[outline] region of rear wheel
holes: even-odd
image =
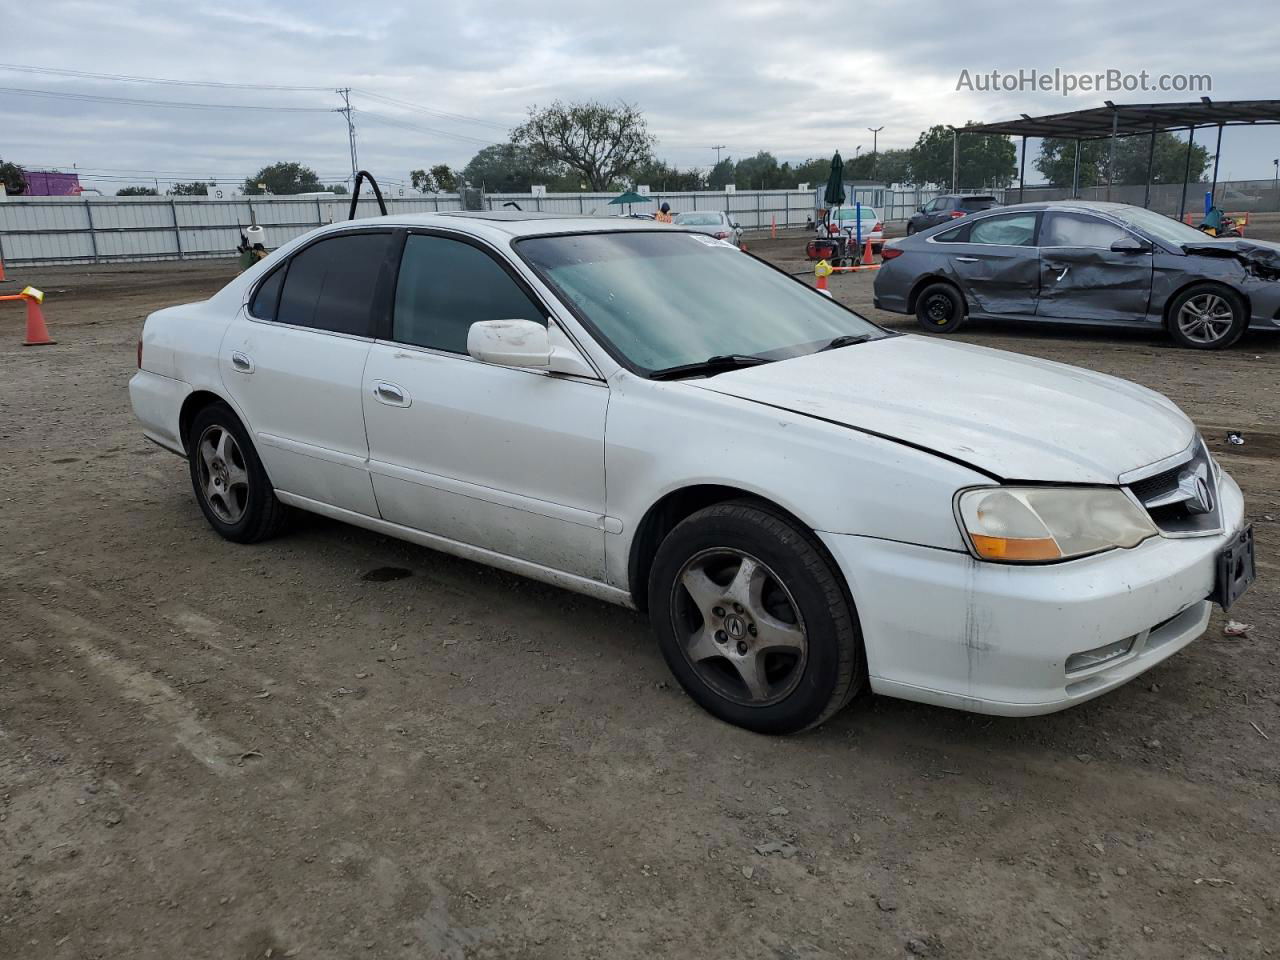
[[[1247,324],[1247,310],[1241,297],[1232,290],[1210,284],[1201,284],[1189,288],[1178,295],[1170,305],[1168,326],[1171,336],[1181,345],[1197,349],[1223,349],[1232,345],[1241,337]]]
[[[935,333],[952,333],[962,324],[965,317],[965,307],[964,300],[958,289],[948,283],[938,282],[925,287],[916,298],[916,315],[918,323],[925,330]]]
[[[679,524],[660,545],[649,577],[650,616],[665,660],[683,687],[702,707],[723,720],[761,733],[790,734],[821,722],[845,705],[861,686],[865,674],[860,633],[836,572],[810,535],[787,518],[746,500],[708,506]]]
[[[190,476],[197,501],[211,526],[226,539],[242,543],[258,542],[276,534],[285,522],[286,508],[276,498],[271,484],[244,427],[231,409],[223,403],[213,403],[199,411],[193,419],[188,435]]]

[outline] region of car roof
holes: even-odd
[[[382,225],[390,227],[443,227],[455,229],[470,227],[495,231],[513,236],[539,235],[543,234],[666,229],[665,225],[659,224],[650,219],[635,219],[627,217],[507,210],[481,211],[447,211],[413,214],[396,214],[333,223],[333,228],[342,228],[347,222],[368,226]]]
[[[1000,206],[994,210],[981,212],[985,216],[1021,211],[1035,211],[1058,210],[1103,213],[1123,219],[1126,211],[1133,209],[1144,209],[1133,205],[1116,202],[1075,199],[1065,199],[1062,200],[1030,202]]]

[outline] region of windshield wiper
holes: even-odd
[[[764,357],[737,354],[714,355],[703,361],[675,366],[655,371],[648,376],[651,380],[667,380],[678,379],[689,376],[710,375],[767,363],[772,361]]]
[[[822,352],[847,346],[859,344],[867,342],[874,337],[870,334],[865,334],[861,335],[845,335],[837,336],[816,352]]]

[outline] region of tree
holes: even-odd
[[[513,143],[491,145],[480,150],[464,168],[463,175],[466,181],[473,186],[479,186],[490,192],[528,192],[533,184],[553,185],[565,173],[563,165],[545,162],[530,148]]]
[[[26,192],[27,185],[23,171],[17,164],[0,160],[0,181],[3,185],[6,192],[11,195],[20,195]]]
[[[706,189],[706,180],[703,174],[694,167],[683,171],[663,161],[651,159],[639,165],[633,173],[636,184],[646,184],[659,191],[694,191]]]
[[[265,192],[257,185],[263,182],[266,186],[266,192],[275,195],[286,195],[321,191],[325,189],[314,170],[297,162],[279,162],[262,168],[256,175],[245,180],[242,191],[247,195],[260,195]]]
[[[158,196],[158,190],[152,187],[136,186],[129,186],[118,190],[115,196]]]
[[[349,190],[343,183],[338,183],[327,187],[325,189],[336,196],[345,196],[349,195]]]
[[[430,174],[435,184],[436,190],[442,192],[454,192],[457,188],[457,176],[447,164],[438,164],[430,168]]]
[[[189,183],[174,183],[167,192],[171,196],[208,196],[210,188],[216,185],[212,182],[207,183],[198,181]]]
[[[736,183],[735,174],[736,165],[731,157],[725,157],[712,167],[707,179],[711,190],[722,190],[725,185]]]
[[[759,151],[755,156],[742,159],[735,164],[733,181],[739,189],[775,189],[782,185],[781,181],[782,177],[778,162],[774,155],[766,151]]]
[[[651,156],[655,138],[648,133],[646,121],[636,106],[624,103],[608,106],[595,101],[566,104],[558,100],[545,109],[530,108],[528,121],[511,132],[512,142],[531,151],[537,159],[549,165],[563,165],[581,174],[593,190],[604,191],[619,183]]]
[[[1073,181],[1076,151],[1075,140],[1060,138],[1045,138],[1033,165],[1052,185],[1069,188]],[[1114,184],[1141,184],[1147,182],[1148,164],[1151,142],[1148,136],[1141,135],[1116,139]],[[1151,166],[1151,183],[1181,183],[1187,170],[1187,143],[1173,133],[1159,132],[1155,140],[1154,161]],[[1110,139],[1080,142],[1080,187],[1091,187],[1106,183],[1111,154]],[[1192,144],[1189,177],[1192,182],[1200,179],[1211,162],[1208,148],[1198,144]]]
[[[959,187],[973,187],[987,185],[1006,185],[1011,182],[1017,170],[1017,152],[1011,140],[1005,136],[967,134],[959,137]],[[946,185],[951,185],[953,153],[953,132],[948,126],[935,125],[920,135],[911,151],[910,166],[911,179],[918,184],[932,183]]]

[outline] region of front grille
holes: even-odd
[[[1129,490],[1147,510],[1156,526],[1165,533],[1188,535],[1214,532],[1220,528],[1218,494],[1217,470],[1202,440],[1198,439],[1175,464],[1149,476],[1141,477],[1128,483]]]

